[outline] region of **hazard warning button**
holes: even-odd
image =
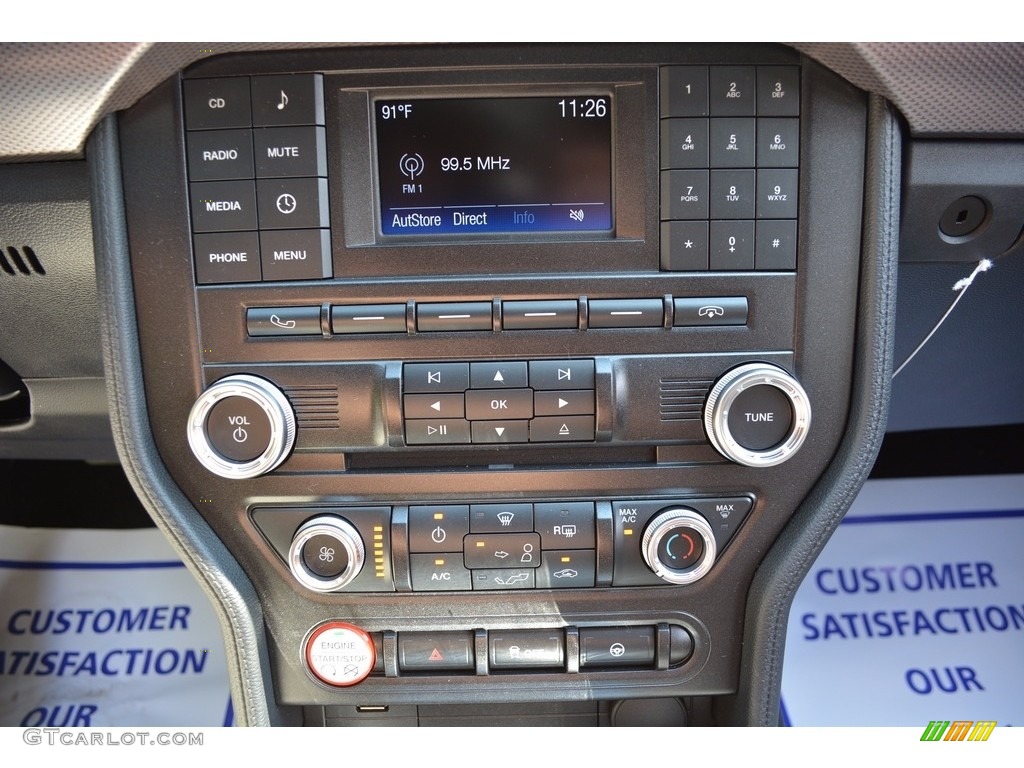
[[[418,671],[422,672],[445,671],[467,671],[472,672],[476,670],[474,634],[468,632],[401,632],[398,636],[399,667],[401,671]]]

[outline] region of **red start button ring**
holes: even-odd
[[[315,629],[306,642],[305,655],[308,669],[317,680],[334,687],[347,687],[357,684],[366,678],[374,668],[376,657],[373,641],[367,633],[358,627],[342,622],[330,622]]]

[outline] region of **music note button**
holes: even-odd
[[[324,125],[324,113],[323,76],[318,74],[255,76],[251,78],[251,90],[253,126],[279,126]]]

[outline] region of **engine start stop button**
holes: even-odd
[[[347,687],[359,683],[369,675],[375,665],[376,653],[372,640],[366,632],[355,626],[342,622],[332,622],[316,628],[307,641],[305,651],[307,666],[314,677],[325,684],[337,687]]]

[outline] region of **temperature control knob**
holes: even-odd
[[[642,538],[642,554],[647,564],[661,579],[674,584],[687,584],[695,582],[708,573],[714,563],[716,554],[716,545],[712,529],[703,516],[694,510],[684,507],[673,507],[660,512],[648,523]]]
[[[768,467],[780,464],[793,456],[806,439],[811,419],[811,409],[807,394],[796,379],[779,367],[764,363],[747,363],[724,374],[712,389],[704,406],[704,426],[711,443],[724,456],[739,464],[754,467]]]
[[[285,395],[274,385],[264,379],[249,375],[232,375],[218,381],[202,394],[191,409],[188,421],[188,442],[193,453],[202,465],[215,474],[230,479],[252,478],[273,470],[285,460],[293,448],[296,431],[294,412]]]
[[[317,592],[331,592],[343,588],[359,575],[365,560],[365,546],[361,536],[354,526],[344,519],[328,515],[323,515],[306,521],[296,532],[289,549],[288,562],[292,575],[304,586]]]

